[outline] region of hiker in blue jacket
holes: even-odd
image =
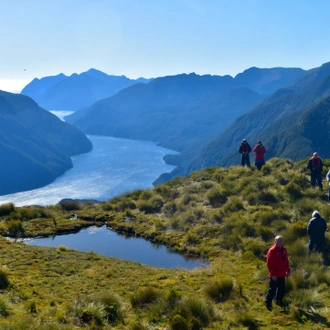
[[[323,245],[325,237],[325,232],[327,229],[327,225],[325,220],[321,217],[320,213],[316,210],[312,213],[312,217],[309,222],[307,228],[307,234],[308,234],[310,238],[308,247],[310,252],[314,251],[313,250],[314,245],[316,245],[316,251],[317,253],[321,253],[323,248]]]

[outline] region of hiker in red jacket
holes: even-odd
[[[275,243],[268,251],[266,260],[269,273],[269,287],[266,296],[265,300],[265,304],[268,310],[272,310],[272,300],[276,295],[276,304],[283,306],[283,300],[285,293],[285,277],[290,275],[290,271],[289,262],[287,254],[287,250],[283,244],[283,240],[282,236],[275,236]]]
[[[322,171],[323,163],[317,152],[314,152],[312,158],[309,159],[308,163],[307,168],[310,169],[310,181],[311,187],[315,187],[316,182],[321,190],[323,189],[322,182]]]
[[[253,150],[255,153],[255,166],[259,169],[257,170],[261,170],[262,166],[265,165],[264,156],[264,155],[266,151],[265,147],[262,144],[260,140],[258,140],[256,145],[253,149]]]
[[[241,155],[241,164],[244,168],[245,164],[249,167],[250,167],[250,161],[249,154],[251,151],[251,147],[247,141],[246,139],[243,139],[238,151]]]

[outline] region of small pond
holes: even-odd
[[[165,268],[182,268],[186,269],[203,268],[208,266],[207,262],[201,260],[188,258],[174,252],[162,245],[157,245],[145,240],[145,239],[132,236],[121,235],[109,229],[105,226],[99,227],[92,226],[77,233],[62,235],[46,238],[25,239],[24,242],[30,245],[34,245],[52,247],[56,247],[63,245],[68,248],[86,252],[93,252],[110,257],[137,262],[142,264]]]

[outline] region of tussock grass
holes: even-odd
[[[323,254],[308,253],[307,225],[313,211],[317,209],[326,220],[330,221],[330,208],[326,201],[327,195],[318,189],[310,189],[308,173],[302,169],[306,164],[273,158],[260,171],[234,166],[228,169],[213,167],[194,173],[187,178],[178,178],[153,189],[133,191],[99,204],[62,204],[46,207],[19,208],[12,204],[0,206],[0,233],[15,238],[54,235],[58,233],[73,232],[90,225],[103,225],[126,234],[136,234],[154,241],[166,243],[172,250],[205,258],[210,261],[210,267],[189,271],[177,269],[162,269],[100,256],[94,253],[84,253],[61,247],[56,249],[29,246],[0,239],[0,291],[0,329],[24,330],[45,329],[205,329],[256,329],[260,328],[279,329],[283,328],[294,329],[326,328],[330,323],[330,310],[324,307],[330,304],[329,290],[330,240],[327,232]],[[286,281],[288,307],[282,314],[280,307],[275,306],[273,312],[266,311],[263,303],[268,281],[265,257],[268,248],[273,245],[276,234],[282,234],[288,250],[292,273]],[[72,219],[72,212],[78,216]]]

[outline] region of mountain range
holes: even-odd
[[[330,63],[326,63],[319,67],[309,70],[298,68],[249,68],[235,77],[189,74],[161,77],[135,84],[119,90],[111,96],[103,98],[65,118],[67,122],[75,126],[87,134],[104,135],[125,138],[156,141],[160,146],[179,151],[179,154],[166,156],[165,161],[176,166],[172,172],[163,175],[155,181],[155,185],[178,176],[186,176],[192,172],[213,165],[228,166],[239,163],[238,147],[244,137],[253,145],[257,139],[262,139],[267,150],[266,154],[268,159],[274,156],[294,159],[304,159],[314,151],[319,151],[324,158],[330,156],[329,152],[325,152],[328,121],[319,122],[318,118],[328,118],[327,105],[330,88]],[[44,96],[46,89],[51,95],[51,88],[62,82],[60,76],[50,78],[59,82],[37,87]],[[317,134],[309,134],[312,128],[317,130]],[[81,79],[83,74],[74,76]],[[317,112],[320,117],[313,117]],[[314,125],[317,121],[319,129]],[[87,72],[95,73],[93,69]],[[38,82],[42,85],[42,79]]]
[[[0,91],[0,152],[2,156],[2,161],[0,165],[0,194],[2,195],[20,191],[32,189],[40,187],[50,183],[57,177],[73,166],[72,165],[71,156],[87,152],[92,149],[92,145],[88,138],[78,129],[64,122],[48,111],[39,107],[37,103],[27,96]]]
[[[118,76],[108,75],[98,70],[92,69],[80,74],[75,73],[68,77],[62,73],[56,76],[50,76],[39,79],[35,78],[26,86],[22,89],[21,94],[26,95],[32,98],[42,107],[48,110],[68,110],[75,111],[90,106],[97,101],[115,94],[122,89],[138,83],[148,83],[151,79],[140,78],[135,80],[122,76]]]
[[[261,139],[267,150],[266,154],[268,159],[275,156],[295,160],[303,159],[317,151],[323,158],[330,158],[330,152],[328,147],[330,123],[329,119],[330,111],[327,106],[330,95],[330,63],[325,63],[321,67],[307,71],[296,83],[289,87],[281,89],[266,97],[258,104],[253,107],[247,112],[238,118],[223,132],[190,161],[188,165],[180,175],[202,168],[213,165],[228,166],[237,163],[237,149],[242,139],[246,138],[253,144],[257,139]]]
[[[186,176],[189,165],[189,160],[193,160],[197,154],[202,153],[204,148],[230,125],[237,118],[277,90],[279,86],[290,86],[306,73],[301,68],[279,68],[265,69],[251,68],[234,77],[227,76],[198,75],[194,73],[155,78],[147,84],[139,84],[123,89],[113,96],[100,100],[88,108],[78,111],[67,117],[66,121],[79,128],[87,134],[96,134],[135,139],[142,139],[156,141],[160,145],[180,152],[180,154],[166,157],[166,161],[177,166],[173,173],[175,177],[177,172]]]

